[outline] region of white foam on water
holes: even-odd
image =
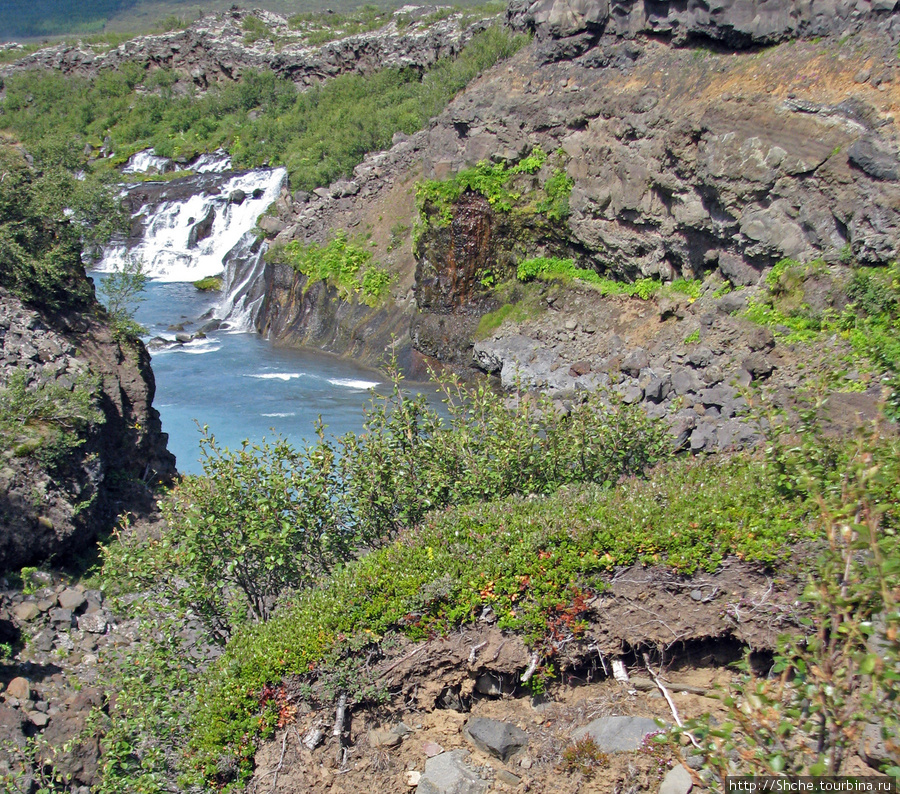
[[[189,282],[226,271],[225,293],[232,291],[224,261],[235,246],[247,247],[245,236],[255,227],[257,218],[277,199],[286,178],[286,169],[279,168],[253,171],[226,178],[218,185],[218,191],[211,194],[201,190],[185,199],[164,201],[155,206],[147,222],[142,240],[130,249],[124,245],[115,245],[108,248],[97,269],[104,272],[114,271],[130,256],[143,259],[148,277],[158,280],[174,282]],[[190,237],[192,228],[212,213],[213,218],[208,236],[191,246]],[[236,190],[244,191],[245,199],[241,204],[229,203],[229,196]]]
[[[203,154],[191,164],[190,168],[198,173],[220,173],[231,170],[232,166],[231,159],[224,150],[221,149],[209,154]]]
[[[179,352],[187,354],[198,355],[217,352],[221,349],[221,345],[215,343],[210,340],[197,340],[186,344],[173,346],[169,349],[173,352]]]
[[[123,173],[148,173],[152,168],[161,173],[171,162],[170,158],[160,157],[155,155],[152,149],[147,149],[133,155],[123,169]]]
[[[243,377],[248,377],[265,380],[280,380],[285,382],[302,377],[306,373],[289,373],[280,372],[276,373],[246,374]]]
[[[375,387],[380,384],[377,382],[355,379],[333,378],[329,378],[328,381],[331,385],[342,387],[361,390],[367,390]]]
[[[284,413],[262,413],[261,416],[268,418],[285,418],[297,416],[295,412],[286,412]]]

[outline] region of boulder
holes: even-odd
[[[9,697],[13,697],[20,701],[25,701],[31,699],[31,689],[30,682],[25,678],[20,676],[12,679],[7,686],[6,693]]]
[[[73,588],[66,588],[57,598],[57,602],[62,609],[77,613],[82,607],[86,605],[86,598],[82,592]]]
[[[476,747],[486,753],[504,761],[528,744],[528,736],[524,731],[512,724],[488,718],[473,717],[468,720],[465,727],[465,735]]]
[[[430,758],[426,763],[425,770],[420,778],[416,790],[416,794],[485,794],[489,787],[489,783],[481,778],[464,763],[469,756],[469,752],[465,750],[455,750]]]
[[[16,619],[21,622],[30,622],[39,616],[41,612],[36,603],[32,601],[25,601],[15,606],[12,611]]]
[[[662,730],[653,719],[642,717],[622,716],[600,717],[574,732],[573,739],[578,740],[588,736],[594,739],[599,749],[604,752],[624,752],[636,750],[640,748],[646,736]]]
[[[693,781],[690,774],[682,764],[677,764],[667,773],[660,786],[659,794],[689,794],[693,786]]]
[[[848,161],[873,178],[885,181],[897,181],[900,177],[900,164],[896,154],[887,142],[877,137],[870,135],[865,135],[853,143],[848,149]]]

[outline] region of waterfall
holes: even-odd
[[[167,182],[143,182],[126,186],[122,194],[134,211],[131,237],[107,248],[98,269],[107,272],[115,269],[127,257],[141,257],[150,278],[163,281],[194,281],[210,276],[221,276],[223,280],[223,298],[215,314],[230,329],[250,330],[263,297],[261,280],[265,245],[258,241],[253,231],[258,217],[279,197],[286,182],[285,168],[263,169],[239,173],[231,171],[230,158],[222,152],[202,156],[189,167],[196,174]],[[127,173],[170,168],[165,159],[143,151],[132,157],[126,169]]]

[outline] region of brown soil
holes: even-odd
[[[389,705],[351,709],[343,742],[332,736],[335,709],[313,709],[300,698],[300,687],[287,687],[298,716],[257,753],[257,770],[248,791],[306,794],[413,791],[406,773],[423,771],[429,754],[463,748],[472,752],[470,761],[491,784],[490,791],[559,793],[655,790],[678,754],[678,747],[613,754],[588,775],[564,769],[562,757],[575,729],[602,715],[636,715],[674,722],[670,708],[652,681],[643,656],[668,685],[681,719],[723,714],[718,696],[734,679],[729,663],[741,658],[743,647],[771,651],[778,633],[796,629],[799,580],[790,574],[776,579],[739,560],[730,559],[716,572],[685,579],[662,569],[633,567],[619,571],[610,581],[610,589],[588,603],[586,634],[545,649],[540,669],[558,672],[545,694],[535,698],[518,684],[532,657],[521,639],[485,623],[428,642],[400,644],[380,665],[380,678],[393,695]],[[477,750],[462,732],[470,716],[483,716],[514,723],[529,734],[529,746],[504,763]],[[612,660],[624,659],[632,677],[628,687],[610,677]],[[394,747],[383,744],[385,732],[403,723],[410,733]],[[318,727],[326,740],[312,752],[301,744],[302,739]]]

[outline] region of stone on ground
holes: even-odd
[[[416,790],[416,794],[485,794],[489,786],[488,782],[483,780],[464,764],[470,753],[465,750],[455,750],[429,759],[426,763],[425,771],[421,777]]]
[[[693,781],[689,773],[682,764],[678,764],[668,772],[663,780],[659,790],[659,794],[689,794],[693,786]]]
[[[599,718],[574,732],[572,737],[577,740],[590,735],[597,744],[599,749],[604,752],[616,752],[631,751],[639,749],[645,737],[649,734],[661,731],[655,720],[643,717],[621,716]]]
[[[504,722],[488,718],[474,717],[468,720],[465,729],[465,735],[482,751],[504,761],[520,749],[528,744],[528,737],[526,733],[514,725]]]

